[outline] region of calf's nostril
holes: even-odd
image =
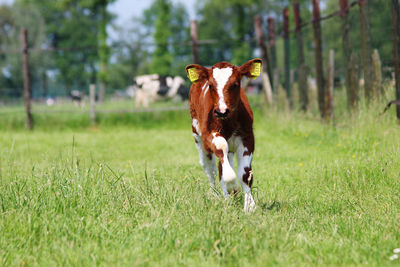
[[[226,117],[228,115],[229,111],[228,109],[224,110],[224,112],[219,111],[221,110],[215,109],[217,110],[214,110],[215,115],[218,117]]]

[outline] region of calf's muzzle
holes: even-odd
[[[214,112],[217,118],[225,118],[227,117],[229,113],[229,109],[226,109],[222,111],[219,109],[215,109]]]

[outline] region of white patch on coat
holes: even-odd
[[[202,90],[203,92],[208,83],[208,81],[206,81],[202,87]]]
[[[228,155],[228,144],[225,138],[216,135],[216,133],[213,133],[214,138],[212,139],[212,143],[216,148],[218,150],[222,150],[223,154],[222,172],[221,187],[222,185],[224,191],[224,195],[228,195],[226,194],[231,191],[235,188],[235,183],[236,175],[234,171],[229,162]]]
[[[224,99],[223,90],[227,82],[231,76],[233,71],[231,67],[228,67],[224,68],[214,68],[213,71],[213,76],[217,84],[217,90],[219,97],[219,101],[218,103],[220,112],[225,113],[227,106]]]
[[[208,81],[206,81],[203,86],[202,89],[203,92],[204,90],[204,94],[205,96],[208,91],[209,89]]]
[[[218,150],[222,150],[224,154],[224,156],[227,156],[228,148],[228,146],[227,142],[224,138],[220,136],[216,136],[216,133],[212,133],[213,137],[212,142]]]
[[[204,96],[205,96],[209,89],[209,85],[208,85],[204,92]]]
[[[201,133],[199,124],[198,120],[194,118],[193,120],[192,118],[192,125],[195,129],[198,135],[201,136]]]

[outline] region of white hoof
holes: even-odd
[[[244,208],[244,212],[247,213],[251,213],[255,211],[256,209],[256,205],[251,193],[249,192],[250,193],[245,193]]]

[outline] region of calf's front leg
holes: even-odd
[[[237,189],[236,175],[230,163],[228,156],[228,144],[225,138],[218,133],[214,132],[207,138],[213,152],[219,159],[219,175],[220,181],[224,196],[227,197],[231,193],[235,192]]]
[[[204,149],[203,144],[201,137],[197,133],[193,133],[194,139],[195,139],[196,147],[198,151],[200,160],[200,164],[202,167],[206,175],[209,180],[210,186],[212,190],[216,190],[215,184],[216,166],[215,154],[209,153]]]

